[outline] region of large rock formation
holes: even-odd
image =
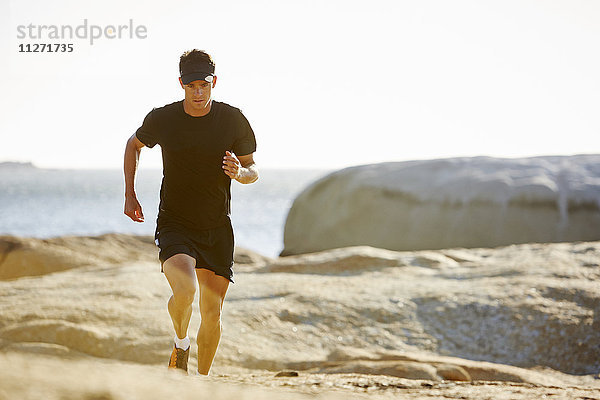
[[[458,247],[493,247],[511,244],[534,242],[556,242],[600,239],[600,155],[579,155],[512,159],[501,159],[484,157],[386,163],[348,168],[331,174],[313,184],[297,197],[288,215],[285,227],[283,255],[299,254],[355,245],[366,245],[394,250],[416,250]]]

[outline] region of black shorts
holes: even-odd
[[[183,253],[192,256],[196,261],[195,268],[200,269],[207,269],[212,271],[217,275],[223,276],[233,283],[233,262],[234,240],[233,229],[229,220],[225,225],[215,228],[203,230],[192,230],[181,225],[170,223],[161,227],[157,227],[155,235],[155,241],[160,250],[159,253],[159,258],[161,262],[161,272],[163,272],[163,264],[166,260],[174,255]]]

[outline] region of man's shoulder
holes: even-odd
[[[151,114],[152,112],[153,116],[160,117],[176,114],[182,107],[182,100],[180,100],[160,107],[156,107],[152,109]]]
[[[215,106],[222,112],[229,114],[235,114],[242,113],[240,109],[229,104],[224,102],[220,101],[213,100],[213,106]]]

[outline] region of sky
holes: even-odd
[[[178,59],[185,50],[196,48],[210,52],[216,63],[217,86],[213,91],[214,98],[240,108],[252,125],[258,141],[256,164],[266,168],[335,168],[379,162],[469,156],[516,157],[563,154],[600,153],[600,23],[600,2],[589,0],[494,1],[403,0],[301,0],[147,1],[0,0],[0,107],[0,161],[32,162],[44,168],[122,168],[124,145],[150,110],[184,98],[178,82]],[[19,26],[82,26],[87,19],[86,38],[19,37]],[[145,29],[143,37],[98,38],[91,45],[89,26],[107,27],[129,24]],[[73,52],[18,52],[36,43],[72,44]],[[140,168],[160,168],[161,162],[159,146],[142,151]]]

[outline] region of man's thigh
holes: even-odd
[[[226,278],[220,275],[215,274],[213,271],[202,268],[196,268],[196,274],[200,290],[201,297],[200,298],[201,303],[210,303],[213,305],[215,303],[222,306],[223,301],[226,295],[230,281]],[[210,304],[203,304],[206,305]]]

